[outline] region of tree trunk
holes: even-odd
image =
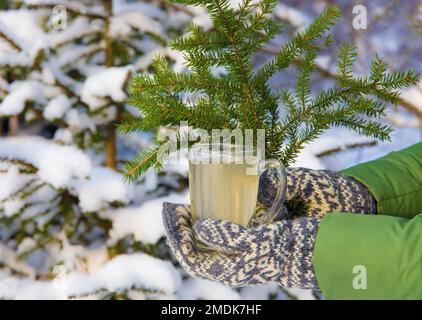
[[[18,135],[19,129],[19,120],[17,116],[16,116],[9,118],[8,123],[8,135],[10,136],[14,136]]]
[[[104,9],[106,14],[106,18],[104,22],[104,30],[105,52],[105,65],[108,67],[112,67],[114,62],[113,59],[113,55],[112,40],[109,35],[110,19],[112,15],[112,0],[103,0]],[[116,135],[115,122],[112,122],[108,128],[107,137],[105,144],[105,164],[106,166],[115,170],[116,168]],[[118,117],[118,113],[116,116],[116,122]]]

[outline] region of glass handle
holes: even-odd
[[[260,160],[258,170],[260,176],[267,170],[273,168],[277,170],[277,174],[279,178],[279,182],[274,201],[270,208],[263,215],[254,218],[254,224],[261,225],[271,223],[276,217],[278,212],[281,208],[285,199],[286,190],[287,182],[287,176],[285,168],[281,162],[275,159],[269,159],[265,160]]]

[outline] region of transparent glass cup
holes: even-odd
[[[227,220],[247,227],[251,225],[261,225],[272,221],[277,214],[277,210],[283,203],[286,191],[287,179],[285,168],[278,160],[270,159],[261,159],[261,155],[256,148],[246,148],[242,145],[220,143],[222,144],[196,144],[189,151],[189,181],[191,208],[194,221],[198,219],[204,219],[209,218]],[[275,168],[279,177],[276,196],[272,205],[264,214],[255,215],[259,186],[259,179],[261,174],[271,168]]]

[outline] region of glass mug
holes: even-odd
[[[242,145],[220,143],[222,144],[196,144],[189,151],[189,182],[191,209],[194,220],[207,218],[227,220],[247,227],[252,224],[262,224],[272,221],[277,213],[277,209],[284,201],[287,183],[287,177],[285,169],[280,161],[272,159],[262,160],[255,148],[246,148]],[[264,214],[255,217],[259,185],[259,178],[262,173],[271,168],[275,168],[280,179],[274,203]]]

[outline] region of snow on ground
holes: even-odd
[[[120,255],[105,263],[99,270],[92,274],[86,274],[78,272],[74,272],[61,274],[52,281],[36,281],[28,279],[20,279],[6,275],[0,276],[0,297],[4,298],[25,299],[64,299],[86,295],[94,293],[99,290],[120,291],[134,287],[160,291],[169,294],[175,293],[181,282],[180,276],[174,267],[170,262],[158,259],[142,253],[127,255]]]
[[[240,295],[242,299],[249,300],[268,300],[269,298],[278,299],[287,299],[286,293],[281,290],[280,286],[276,283],[272,283],[268,284],[253,286],[245,286],[240,289]]]
[[[178,299],[191,300],[201,299],[206,300],[238,300],[242,297],[234,290],[219,283],[203,279],[196,278],[192,278],[183,282],[178,290],[177,295]]]

